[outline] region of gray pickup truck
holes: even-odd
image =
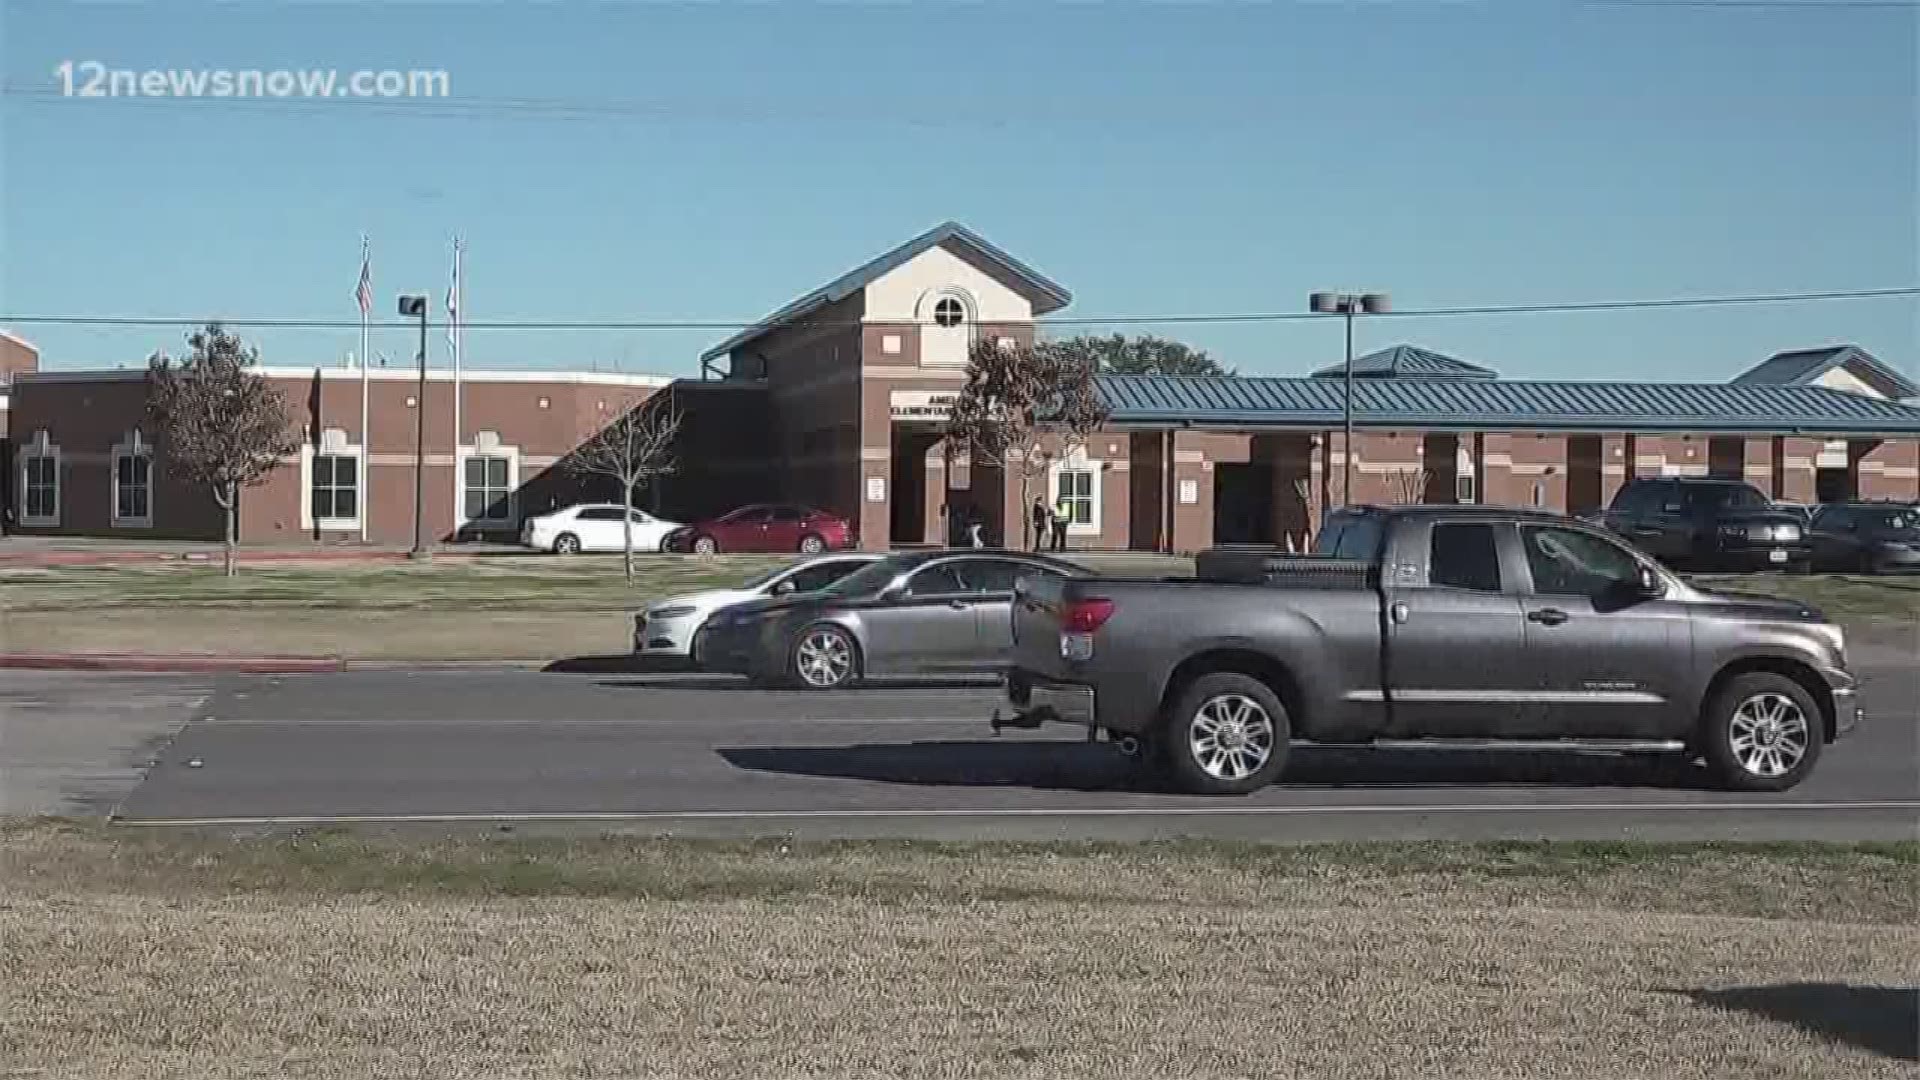
[[[1861,719],[1841,628],[1805,604],[1767,597],[1708,592],[1688,584],[1601,526],[1544,512],[1469,506],[1350,508],[1330,515],[1310,556],[1218,548],[1199,557],[1195,579],[1025,578],[1016,592],[1005,710],[994,717],[996,727],[1035,727],[1050,720],[1085,725],[1155,764],[1179,789],[1206,794],[1249,793],[1280,776],[1293,740],[1338,744],[1440,739],[1585,745],[1677,752],[1705,762],[1724,787],[1753,791],[1785,791],[1809,775],[1825,743],[1849,731]]]

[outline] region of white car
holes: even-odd
[[[580,504],[527,520],[522,527],[520,542],[525,546],[562,555],[584,552],[619,552],[625,550],[624,509],[618,504]],[[664,537],[683,525],[655,517],[642,510],[631,510],[634,550],[651,552],[660,551]]]
[[[812,591],[823,588],[881,557],[878,553],[855,552],[826,555],[770,570],[733,589],[720,589],[666,598],[634,614],[634,652],[643,656],[695,660],[693,642],[698,631],[712,614],[730,605],[787,594]]]

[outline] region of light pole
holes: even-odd
[[[1310,311],[1317,313],[1340,313],[1345,319],[1345,342],[1343,416],[1343,481],[1341,499],[1342,505],[1351,505],[1353,501],[1354,413],[1353,396],[1354,383],[1353,362],[1354,318],[1360,314],[1380,314],[1390,310],[1389,296],[1382,293],[1347,293],[1318,292],[1310,294]]]
[[[404,317],[417,317],[419,327],[418,376],[418,389],[416,397],[416,441],[414,471],[414,543],[408,557],[423,561],[428,556],[423,539],[424,417],[426,410],[428,300],[424,295],[404,295],[399,298],[399,313]]]

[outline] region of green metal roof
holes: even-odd
[[[1498,375],[1492,370],[1429,350],[1406,344],[1400,344],[1355,358],[1353,368],[1356,378],[1448,378],[1493,379]],[[1344,377],[1345,365],[1340,363],[1312,373],[1317,377]]]
[[[1698,432],[1920,435],[1920,408],[1816,386],[1778,384],[1547,382],[1415,378],[1358,380],[1354,386],[1355,420],[1366,425],[1447,430],[1684,431]],[[1343,382],[1320,378],[1237,378],[1111,375],[1098,377],[1098,389],[1115,423],[1132,425],[1291,428],[1336,428],[1342,421]]]
[[[1735,378],[1734,383],[1808,384],[1835,368],[1855,365],[1871,379],[1881,380],[1894,398],[1920,397],[1920,385],[1864,350],[1855,345],[1837,345],[1822,348],[1781,352]]]

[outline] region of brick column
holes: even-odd
[[[1513,470],[1512,434],[1504,432],[1489,432],[1481,434],[1479,467],[1481,502],[1496,505],[1526,506],[1531,499],[1525,484],[1516,479]]]
[[[1780,437],[1775,439],[1773,469],[1776,481],[1774,498],[1788,502],[1813,503],[1816,495],[1815,478],[1817,458],[1825,440],[1796,437]]]
[[[1633,452],[1635,437],[1631,435],[1606,435],[1601,438],[1601,508],[1610,506],[1616,494],[1633,475],[1631,456]]]
[[[1199,444],[1198,433],[1187,431],[1175,432],[1172,490],[1172,547],[1175,552],[1198,552],[1213,545],[1213,480],[1211,465]],[[1190,489],[1195,502],[1185,502],[1182,497]]]
[[[1775,488],[1775,473],[1773,461],[1774,447],[1772,437],[1750,437],[1745,440],[1743,456],[1743,477],[1749,483],[1757,487],[1770,497],[1778,499],[1779,495]]]
[[[1909,438],[1883,440],[1859,457],[1857,471],[1859,495],[1866,499],[1896,499],[1903,500],[1920,498],[1920,440]]]

